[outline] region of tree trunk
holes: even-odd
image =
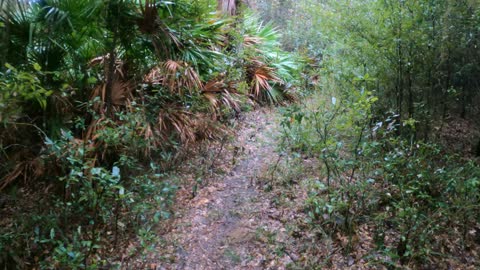
[[[218,5],[217,6],[218,8],[223,14],[231,16],[234,16],[238,15],[242,1],[240,0],[219,0],[217,1]]]
[[[477,157],[480,157],[480,139],[479,139],[476,149],[476,153],[475,153]]]

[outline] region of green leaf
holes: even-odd
[[[13,66],[8,63],[5,63],[5,67],[10,70],[16,71],[16,70]]]
[[[41,67],[38,63],[34,63],[33,66],[36,71],[41,71]]]
[[[95,84],[97,82],[97,78],[93,77],[89,77],[87,80],[88,83],[91,84]]]
[[[45,144],[48,145],[54,145],[54,142],[48,137],[46,137],[45,140]]]

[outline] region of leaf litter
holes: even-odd
[[[264,192],[263,177],[278,158],[276,138],[280,129],[275,119],[277,114],[275,108],[264,108],[244,114],[235,131],[234,139],[221,146],[217,144],[213,147],[226,149],[211,163],[216,165],[211,172],[203,176],[205,184],[196,189],[199,167],[204,161],[191,162],[185,169],[185,173],[180,173],[183,185],[178,193],[176,214],[168,230],[160,228],[158,234],[162,235],[164,243],[160,245],[143,260],[143,265],[150,269],[284,269],[300,256],[289,250],[291,239],[282,221],[283,213],[272,203],[276,194]]]

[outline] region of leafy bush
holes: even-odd
[[[60,189],[51,201],[47,201],[47,207],[38,210],[32,215],[24,216],[23,212],[13,219],[18,222],[25,218],[23,226],[2,229],[5,236],[12,235],[18,237],[23,234],[29,243],[32,238],[35,249],[21,251],[21,242],[10,241],[8,237],[2,241],[2,251],[10,250],[18,265],[24,264],[29,256],[35,256],[46,268],[67,268],[71,269],[84,268],[94,269],[109,263],[94,254],[107,252],[111,245],[122,245],[125,238],[129,236],[132,229],[137,231],[168,217],[176,188],[172,183],[163,180],[163,176],[153,163],[147,171],[129,152],[124,152],[108,171],[105,167],[95,167],[97,150],[92,143],[80,141],[74,138],[70,132],[64,131],[61,139],[54,141],[47,139],[48,152],[46,154],[53,164],[61,171],[65,171],[65,176],[57,177],[58,185]],[[131,136],[126,124],[123,129],[103,130],[99,138],[112,147],[122,144],[128,150],[129,142],[136,143],[139,138]],[[29,230],[34,226],[34,232]]]
[[[405,121],[400,124],[394,114],[381,121],[372,115],[372,106],[377,100],[371,93],[359,91],[356,95],[342,98],[315,96],[304,106],[289,107],[284,111],[282,123],[285,146],[291,151],[321,161],[317,174],[322,178],[310,180],[310,192],[305,202],[305,209],[311,225],[322,230],[328,237],[335,238],[338,233],[350,235],[346,253],[355,248],[354,236],[361,233],[358,228],[369,226],[378,251],[370,250],[370,259],[381,264],[399,263],[408,265],[440,263],[442,256],[455,255],[461,250],[467,250],[476,244],[477,227],[480,217],[476,210],[480,202],[478,194],[479,188],[480,166],[476,163],[448,153],[438,145],[396,137],[398,125],[415,129],[415,121]],[[378,259],[377,252],[385,254],[385,259]],[[444,250],[448,244],[454,246],[449,252]]]
[[[27,72],[20,71],[9,64],[4,65],[7,69],[4,74],[0,73],[1,80],[0,81],[0,123],[14,123],[18,117],[19,118],[23,116],[22,108],[32,105],[36,106],[44,110],[47,105],[47,99],[53,92],[44,88],[39,77],[44,76],[39,65],[35,63],[33,66],[35,68]]]

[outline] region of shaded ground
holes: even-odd
[[[235,141],[225,146],[226,153],[222,155],[220,163],[225,167],[224,172],[210,179],[207,186],[199,190],[194,198],[185,203],[173,223],[172,230],[166,234],[166,244],[157,250],[158,254],[162,254],[162,258],[151,259],[150,268],[159,269],[283,269],[297,257],[288,250],[289,237],[283,225],[278,219],[281,215],[272,202],[271,195],[262,191],[265,180],[263,176],[267,175],[270,167],[279,159],[275,150],[278,125],[273,119],[276,115],[274,110],[266,109],[246,114],[235,134]]]
[[[277,150],[280,130],[275,109],[264,109],[244,115],[231,137],[235,140],[225,143],[217,142],[204,149],[199,149],[178,173],[181,187],[175,207],[175,217],[158,228],[157,235],[161,236],[162,242],[157,242],[155,248],[134,267],[126,266],[126,269],[328,269],[387,269],[388,265],[400,269],[411,269],[407,266],[400,265],[389,256],[376,250],[374,224],[365,222],[357,225],[354,235],[349,236],[341,230],[327,230],[321,222],[312,221],[307,215],[306,206],[309,193],[318,193],[318,185],[326,180],[319,176],[321,165],[317,159],[301,155],[285,155],[280,158]],[[459,262],[456,257],[440,263],[438,269],[473,269],[474,261]],[[385,241],[389,243],[398,238],[394,230],[386,231]],[[202,178],[200,189],[193,188],[198,178]],[[475,256],[461,256],[468,260],[475,260]],[[433,269],[424,264],[418,269]],[[317,196],[328,196],[322,192]]]

